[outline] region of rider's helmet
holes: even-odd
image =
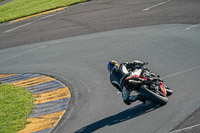
[[[109,72],[115,67],[120,65],[119,64],[117,61],[113,60],[112,60],[108,63],[107,67]]]

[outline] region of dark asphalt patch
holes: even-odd
[[[200,124],[199,120],[200,112],[200,108],[198,109],[188,117],[182,122],[178,125],[172,130],[171,131],[170,133],[199,133],[200,131]]]

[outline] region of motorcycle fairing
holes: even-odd
[[[165,88],[165,87],[161,81],[160,83],[160,88],[164,95],[167,96],[167,92]]]

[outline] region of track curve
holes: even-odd
[[[72,87],[72,100],[69,111],[66,113],[65,118],[54,132],[64,133],[65,132],[124,132],[122,131],[138,133],[145,132],[151,133],[160,132],[168,132],[200,106],[200,101],[198,88],[200,59],[199,52],[200,48],[199,44],[200,40],[198,36],[200,32],[198,28],[185,30],[192,25],[175,24],[170,25],[158,25],[124,29],[97,33],[39,43],[12,48],[1,50],[1,55],[0,63],[1,71],[5,73],[12,73],[16,72],[20,73],[37,72],[45,74],[53,75],[62,79],[62,81],[68,82]],[[174,89],[174,95],[171,96],[167,105],[160,108],[152,105],[143,105],[139,102],[127,107],[122,101],[121,97],[111,85],[109,82],[109,76],[106,68],[106,64],[110,59],[114,59],[120,62],[129,61],[136,59],[147,61],[149,62],[149,67],[153,72],[158,73],[164,78],[166,84]],[[175,75],[171,74],[178,73]]]
[[[92,0],[92,1],[76,5],[65,9],[60,12],[53,13],[46,15],[40,16],[23,21],[18,22],[10,24],[8,23],[0,25],[0,38],[1,42],[0,49],[5,48],[22,45],[45,41],[74,36],[110,30],[126,28],[150,25],[165,24],[191,24],[198,25],[200,22],[200,1],[198,0],[136,0],[127,0],[123,1],[119,0]]]
[[[200,8],[199,0],[165,0],[167,1],[155,0],[151,1],[145,0],[128,0],[124,1],[118,0],[95,0],[88,3],[73,6],[55,14],[50,14],[46,16],[42,16],[11,24],[0,24],[0,38],[1,42],[0,49],[0,61],[1,73],[40,73],[54,76],[71,86],[72,98],[69,109],[61,123],[54,132],[64,133],[83,132],[107,132],[162,133],[170,131],[200,106],[199,90],[200,56],[199,36],[200,32]],[[109,76],[106,69],[107,61],[114,59],[120,62],[129,61],[136,59],[149,62],[149,68],[154,72],[159,74],[163,77],[166,84],[174,90],[174,95],[171,96],[167,105],[160,108],[152,105],[143,105],[139,102],[127,107],[122,101],[121,97],[109,82]]]

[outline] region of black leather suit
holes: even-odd
[[[140,85],[141,85],[141,81],[140,83],[137,79],[141,78],[140,77],[132,75],[133,74],[128,71],[130,69],[132,69],[134,73],[134,70],[144,65],[144,62],[135,60],[135,61],[128,63],[129,62],[123,63],[122,63],[118,66],[114,67],[110,72],[110,80],[113,86],[115,86],[121,93],[122,91],[122,98],[125,104],[129,105],[133,102],[137,100],[138,100],[138,95],[132,96],[130,96],[131,91],[135,89]],[[139,76],[140,75],[142,71],[140,68],[140,70],[138,69],[140,72]]]

